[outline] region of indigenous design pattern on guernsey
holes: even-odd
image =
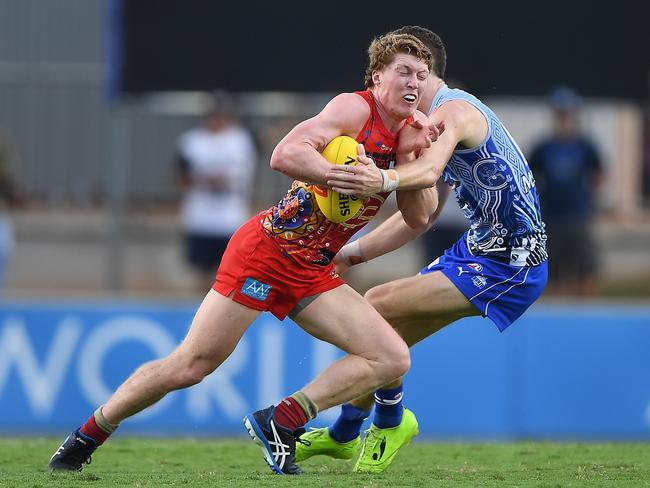
[[[354,234],[368,223],[376,214],[388,195],[383,193],[368,198],[358,215],[344,223],[334,223],[328,220],[316,205],[313,185],[298,181],[294,181],[290,189],[282,200],[275,206],[263,215],[262,225],[267,232],[274,237],[283,251],[292,256],[298,255],[312,264],[327,265],[336,253]]]

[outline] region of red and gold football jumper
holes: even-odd
[[[350,238],[363,227],[376,215],[389,193],[380,193],[367,199],[359,213],[344,223],[336,223],[329,221],[319,209],[313,193],[318,190],[313,185],[299,181],[294,181],[286,196],[275,206],[261,213],[263,227],[276,241],[282,250],[300,263],[321,266],[329,264],[333,257]],[[393,167],[395,163],[398,135],[390,132],[384,125],[377,110],[371,90],[356,93],[363,97],[370,106],[371,113],[363,128],[355,139],[364,146],[367,155],[372,158],[377,166],[382,169]]]
[[[232,237],[222,258],[213,289],[225,296],[232,296],[232,300],[257,310],[268,310],[281,320],[290,313],[301,299],[336,288],[345,283],[335,272],[332,259],[347,241],[376,215],[389,193],[379,193],[368,198],[357,215],[342,224],[329,221],[319,209],[314,196],[315,186],[301,181],[294,181],[284,198],[276,205],[258,214],[242,226]],[[355,92],[368,103],[371,111],[370,116],[355,139],[364,146],[367,155],[382,169],[389,169],[395,165],[398,134],[392,133],[385,127],[377,110],[372,91]]]

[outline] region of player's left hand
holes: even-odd
[[[332,166],[326,175],[327,181],[327,185],[337,192],[344,194],[353,195],[364,198],[380,192],[383,184],[383,180],[381,172],[372,159],[366,155],[365,150],[363,145],[359,143],[358,150],[357,164],[353,166],[338,165]]]
[[[398,154],[406,154],[416,152],[430,147],[433,142],[435,142],[445,129],[444,121],[434,124],[427,125],[418,120],[416,120],[406,126],[400,131],[399,142],[397,150]]]

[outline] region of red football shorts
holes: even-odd
[[[300,263],[283,253],[273,239],[265,233],[259,222],[259,216],[255,216],[239,228],[231,238],[222,259],[216,275],[216,280],[212,287],[217,292],[228,297],[232,295],[234,301],[256,310],[269,311],[280,320],[284,319],[295,307],[301,299],[331,290],[345,283],[336,273],[333,265],[321,266]]]

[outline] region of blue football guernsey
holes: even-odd
[[[491,256],[508,262],[513,265],[535,265],[547,260],[545,226],[541,217],[539,199],[532,173],[523,154],[507,130],[492,110],[471,94],[457,89],[451,89],[444,85],[437,92],[429,113],[452,99],[466,101],[482,112],[488,123],[487,137],[478,147],[455,150],[443,173],[444,181],[452,187],[460,206],[471,225],[466,235],[468,249],[474,254]]]

